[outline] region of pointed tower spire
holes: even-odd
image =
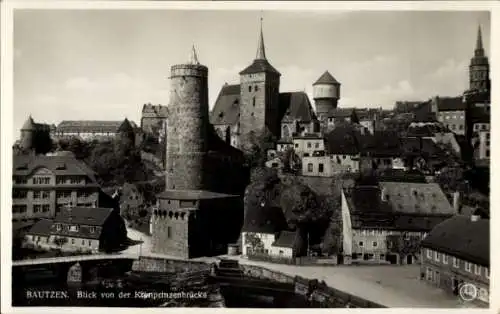
[[[257,53],[256,58],[256,60],[266,60],[265,51],[264,39],[263,34],[263,28],[262,26],[263,22],[263,18],[261,15],[260,22],[260,35],[259,40]]]
[[[189,64],[199,65],[201,63],[199,63],[195,47],[193,44],[191,53],[190,55]]]
[[[476,50],[476,55],[478,55],[478,52],[481,56],[484,54],[484,50],[483,46],[482,37],[481,25],[479,23],[478,28],[478,30],[476,43],[476,47],[475,52]]]

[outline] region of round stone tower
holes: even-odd
[[[193,46],[190,63],[171,66],[171,83],[169,109],[167,125],[166,158],[166,190],[200,190],[205,188],[205,183],[203,167],[208,148],[207,135],[209,123],[208,88],[208,68],[198,62],[195,50]]]
[[[24,150],[31,150],[33,147],[33,141],[35,129],[35,125],[34,121],[30,115],[23,125],[21,129],[20,140],[20,147]]]
[[[340,97],[340,84],[327,70],[313,85],[313,97],[315,102],[317,115],[320,120],[327,115],[330,110],[336,108]]]

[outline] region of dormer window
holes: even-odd
[[[90,232],[91,233],[95,233],[96,229],[95,226],[92,226],[89,228]]]
[[[79,230],[79,226],[77,225],[72,225],[69,227],[69,231],[72,232],[78,232]]]
[[[57,231],[61,231],[62,229],[62,228],[61,224],[56,224],[56,229]]]

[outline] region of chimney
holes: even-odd
[[[460,213],[461,209],[461,196],[459,191],[455,191],[453,194],[453,206],[455,213]]]

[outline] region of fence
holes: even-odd
[[[337,263],[336,258],[328,259],[317,257],[310,256],[296,257],[291,258],[287,257],[276,256],[261,254],[248,254],[247,256],[249,260],[269,262],[274,263],[292,265],[302,266],[313,265],[336,265]]]

